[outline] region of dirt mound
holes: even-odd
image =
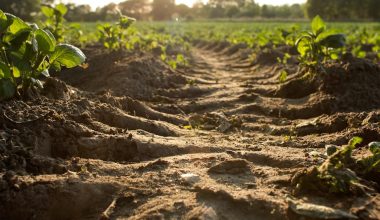
[[[356,110],[369,110],[377,108],[380,104],[380,88],[377,87],[380,85],[380,66],[368,60],[356,58],[343,63],[334,63],[326,67],[327,74],[323,75],[323,82],[321,85],[320,90],[336,97],[336,101],[337,107],[343,110],[353,111]]]
[[[59,74],[59,78],[71,85],[86,91],[97,92],[108,90],[114,95],[119,96],[128,95],[132,97],[146,100],[151,99],[157,95],[157,90],[162,89],[177,88],[187,83],[187,79],[183,76],[166,67],[164,63],[158,57],[148,54],[141,53],[113,52],[105,52],[99,49],[89,50],[88,56],[88,68],[78,71],[78,69],[64,71],[63,73]]]
[[[293,195],[299,198],[289,198],[296,187],[292,185],[293,176],[308,167],[318,166],[326,160],[325,145],[345,145],[354,135],[365,138],[358,147],[359,156],[366,155],[366,144],[380,140],[378,99],[369,101],[378,97],[378,67],[362,60],[348,60],[342,63],[332,63],[326,66],[326,74],[308,78],[291,63],[288,81],[280,87],[278,77],[283,65],[254,65],[247,59],[241,60],[241,50],[248,53],[248,49],[231,48],[219,43],[197,42],[198,47],[192,50],[192,68],[172,70],[152,55],[140,52],[103,54],[98,48],[88,48],[89,68],[66,71],[58,76],[61,80],[49,79],[44,82],[45,88],[35,99],[16,99],[0,103],[0,216],[6,219],[182,219],[301,219],[312,209],[328,211],[333,215],[339,213],[364,219],[377,219],[379,191],[372,191],[370,197],[324,197],[314,194]],[[279,48],[275,53],[287,53],[291,48]],[[234,50],[240,51],[231,56],[222,54]],[[267,64],[274,61],[273,55]],[[268,60],[264,57],[261,63]]]
[[[377,85],[380,83],[380,69],[379,65],[375,64],[370,61],[362,59],[353,59],[346,62],[328,64],[325,68],[326,73],[320,73],[316,75],[308,75],[308,72],[303,72],[297,73],[298,77],[290,79],[274,92],[274,96],[284,98],[297,100],[308,99],[310,104],[321,110],[319,114],[327,114],[344,111],[367,111],[375,110],[380,104],[380,90]],[[312,96],[320,96],[319,100],[312,100]],[[313,114],[308,116],[313,118]]]
[[[181,131],[172,124],[186,124],[185,120],[178,116],[158,112],[140,102],[127,97],[114,97],[107,93],[99,95],[89,94],[78,90],[56,79],[48,79],[41,97],[37,100],[31,100],[27,101],[17,100],[2,104],[2,123],[5,129],[12,129],[19,135],[12,135],[22,139],[17,142],[20,146],[30,146],[33,151],[41,155],[56,158],[69,158],[75,156],[86,158],[95,158],[105,160],[120,161],[139,160],[137,145],[129,131],[139,129],[162,136],[177,136]],[[26,154],[29,152],[20,152]]]
[[[253,65],[273,65],[277,63],[278,63],[278,59],[283,59],[284,55],[284,53],[278,50],[276,50],[264,49],[256,54],[256,57],[254,61],[253,60]]]

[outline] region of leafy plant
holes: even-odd
[[[290,57],[292,56],[288,53],[285,53],[283,57],[284,58],[277,57],[277,62],[285,68],[288,66],[288,59],[292,58]],[[280,73],[279,77],[278,78],[280,83],[284,83],[287,79],[288,75],[288,73],[284,68]]]
[[[81,25],[78,23],[71,23],[67,30],[66,40],[71,43],[77,45],[84,47],[86,42],[87,41],[87,37],[83,32],[81,29]]]
[[[53,6],[46,4],[45,4],[41,7],[41,11],[46,17],[47,18],[44,24],[48,30],[52,33],[57,41],[58,42],[62,42],[64,39],[64,34],[65,28],[64,23],[65,21],[64,16],[67,12],[68,11],[67,7],[63,4],[59,4],[55,5],[57,6]]]
[[[169,56],[167,56],[164,52],[161,56],[161,59],[165,62],[173,69],[177,69],[178,65],[184,66],[188,66],[189,64],[187,60],[183,54],[177,54],[175,57],[175,59],[173,59]]]
[[[303,32],[301,36],[297,39],[296,44],[297,49],[300,54],[300,59],[301,63],[309,67],[315,68],[322,67],[322,63],[329,58],[332,59],[338,59],[338,53],[337,49],[343,48],[345,46],[346,38],[344,34],[337,33],[333,30],[331,31],[327,30],[325,22],[322,20],[320,16],[317,16],[312,20],[311,25],[312,31]]]
[[[362,143],[363,139],[359,137],[355,137],[350,140],[349,144],[333,151],[336,152],[330,152],[331,156],[318,167],[313,167],[302,173],[300,173],[294,178],[293,183],[297,184],[297,190],[310,190],[328,193],[342,193],[346,194],[351,193],[362,193],[372,189],[371,186],[365,185],[367,182],[363,178],[367,180],[373,180],[379,182],[380,168],[380,142],[374,142],[369,145],[369,150],[373,155],[360,159],[352,157],[352,153],[358,144]]]
[[[136,20],[136,19],[122,15],[119,11],[120,18],[119,16],[119,22],[113,25],[109,24],[98,25],[97,27],[99,34],[99,40],[101,41],[105,48],[112,50],[119,50],[123,48],[123,43],[125,42],[126,38],[126,31]]]
[[[42,82],[38,79],[41,74],[49,78],[49,69],[52,68],[58,71],[63,67],[72,68],[85,62],[86,57],[80,49],[68,44],[58,44],[53,34],[48,30],[41,29],[35,24],[27,24],[21,19],[13,15],[5,13],[0,10],[0,98],[3,99],[11,98],[19,92],[26,93],[30,88],[43,87]]]
[[[362,159],[357,162],[363,169],[361,170],[361,174],[371,179],[379,181],[380,179],[380,142],[373,142],[369,144],[369,149],[372,155]]]

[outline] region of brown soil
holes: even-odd
[[[43,93],[33,100],[13,100],[1,103],[0,128],[0,215],[2,219],[303,219],[290,210],[286,198],[293,193],[292,178],[296,173],[323,161],[323,157],[312,157],[314,151],[324,154],[325,144],[344,145],[354,136],[364,137],[364,145],[373,141],[380,141],[380,67],[365,60],[350,59],[342,63],[330,63],[325,74],[307,78],[293,63],[287,82],[282,85],[277,82],[282,67],[272,61],[282,50],[261,54],[253,64],[248,58],[246,45],[232,46],[226,43],[199,43],[192,50],[192,67],[172,71],[154,55],[143,53],[106,53],[95,48],[86,49],[89,59],[89,68],[65,71],[53,79],[46,80]],[[365,196],[344,196],[305,194],[296,196],[304,201],[340,209],[353,213],[361,219],[380,219],[380,196],[378,192]]]

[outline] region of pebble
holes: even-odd
[[[190,173],[187,173],[183,174],[180,176],[182,180],[188,184],[190,184],[191,185],[196,183],[200,181],[200,177],[196,174]]]

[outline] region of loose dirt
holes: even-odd
[[[312,192],[294,196],[293,176],[308,167],[319,164],[323,161],[324,149],[327,144],[345,145],[354,135],[364,137],[363,145],[380,140],[380,71],[379,66],[366,61],[351,58],[341,63],[330,63],[321,77],[299,78],[305,74],[297,68],[296,61],[290,68],[289,81],[282,85],[277,81],[282,68],[272,60],[284,53],[280,50],[268,54],[260,53],[256,61],[252,62],[244,45],[233,46],[200,42],[192,48],[192,62],[189,67],[172,70],[153,55],[144,53],[105,53],[97,48],[89,48],[85,51],[89,58],[89,68],[68,70],[46,81],[44,92],[33,100],[13,100],[1,103],[0,130],[0,215],[2,219],[304,219],[290,210],[287,198],[293,196],[306,202],[332,207],[350,212],[362,219],[380,219],[380,193],[356,197],[348,196],[320,195]]]

